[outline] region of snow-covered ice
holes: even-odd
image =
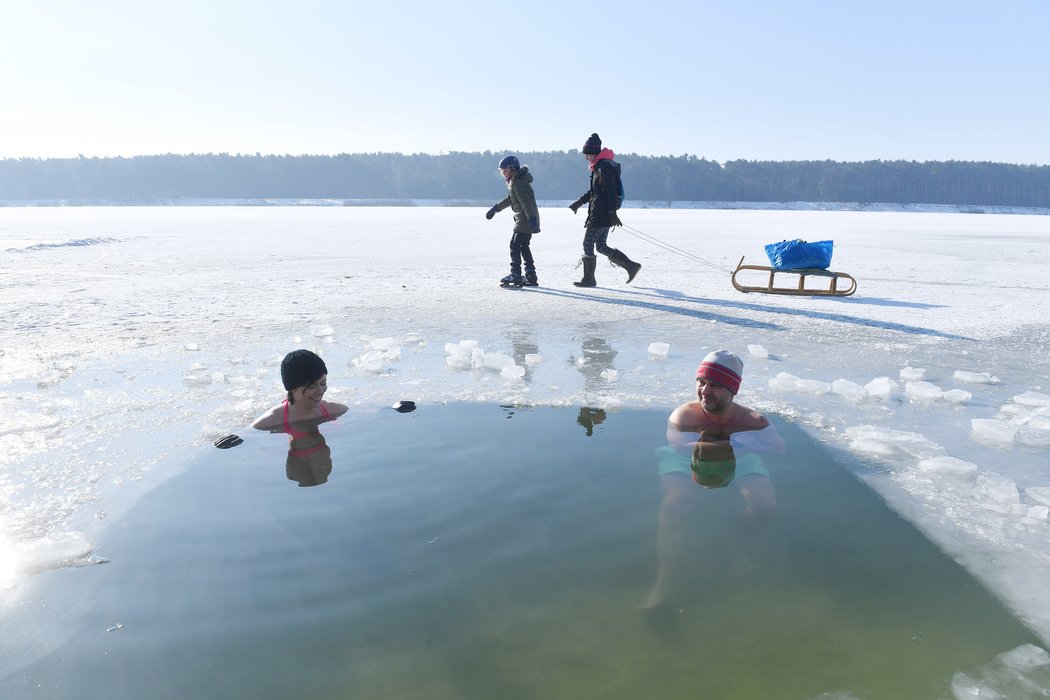
[[[575,288],[582,224],[564,207],[543,209],[544,232],[532,241],[542,286],[509,294],[492,283],[507,267],[506,243],[473,207],[414,207],[0,208],[0,406],[8,420],[0,430],[0,590],[14,597],[23,578],[43,569],[99,561],[109,526],[149,488],[176,474],[226,431],[254,440],[244,426],[281,396],[279,358],[295,347],[311,347],[328,363],[330,397],[358,409],[388,406],[399,399],[669,410],[693,395],[695,365],[712,349],[734,349],[746,362],[739,401],[799,424],[901,514],[979,578],[1043,639],[1050,643],[1050,393],[1050,300],[1043,270],[1050,255],[1050,221],[1044,216],[895,212],[626,209],[624,222],[681,250],[696,251],[721,272],[617,230],[610,238],[644,266],[634,283],[625,286],[622,270],[599,265],[596,289]],[[800,236],[835,240],[834,268],[857,277],[858,293],[844,298],[744,295],[732,289],[729,272],[742,255],[761,264],[766,243]],[[1022,649],[1001,660],[1004,665],[1045,664],[1045,651]],[[961,673],[952,683],[957,696],[972,696],[979,683]]]

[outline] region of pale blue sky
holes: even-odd
[[[846,0],[634,2],[419,2],[237,1],[0,0],[0,157],[98,156],[201,152],[280,153],[515,151],[578,149],[593,130],[616,152],[701,156],[716,160],[866,159],[971,160],[1050,164],[1050,3],[1046,0],[850,2]]]

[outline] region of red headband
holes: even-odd
[[[712,362],[703,361],[697,368],[696,375],[697,379],[704,378],[724,386],[731,391],[734,395],[738,393],[742,379],[740,375],[725,366]]]

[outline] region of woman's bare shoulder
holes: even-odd
[[[283,424],[283,404],[278,404],[265,412],[258,417],[252,422],[251,427],[261,430],[268,430]]]

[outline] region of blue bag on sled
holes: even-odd
[[[830,267],[833,250],[833,241],[829,240],[814,242],[807,242],[799,239],[765,245],[765,250],[773,269],[826,269]]]

